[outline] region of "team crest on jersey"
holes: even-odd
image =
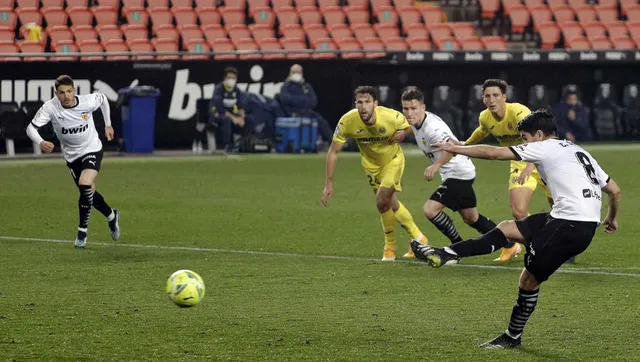
[[[422,141],[423,145],[425,145],[426,147],[427,143],[426,139],[424,139],[423,137]]]
[[[509,130],[513,131],[514,130],[514,126],[512,124],[508,124],[508,126],[507,126]]]
[[[386,133],[386,128],[382,127],[378,129],[378,131],[381,135],[382,134]]]
[[[88,121],[89,115],[89,114],[85,112],[86,113],[82,113],[81,115],[82,119],[86,121],[87,119]]]

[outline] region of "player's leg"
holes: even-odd
[[[376,191],[376,205],[380,215],[384,234],[385,242],[382,261],[392,261],[396,259],[396,239],[395,228],[396,218],[391,205],[392,199],[395,192],[394,188],[385,187],[379,186]]]
[[[79,207],[79,221],[77,237],[74,245],[79,248],[83,248],[86,244],[88,225],[93,204],[93,184],[98,172],[97,170],[85,167],[86,162],[82,162],[78,179],[77,184],[80,194],[78,205]]]
[[[497,225],[491,220],[478,212],[476,207],[471,208],[466,208],[459,211],[459,213],[466,224],[472,227],[482,234],[486,233],[490,231]]]
[[[93,207],[95,208],[102,214],[107,218],[108,224],[110,231],[111,236],[114,241],[119,239],[120,234],[120,229],[119,225],[120,213],[118,209],[113,208],[107,203],[102,194],[98,192],[95,188],[95,182],[93,188]]]
[[[443,210],[446,206],[440,201],[444,201],[439,196],[438,190],[436,190],[427,201],[424,205],[423,210],[426,217],[437,229],[449,239],[452,244],[463,240],[460,236],[451,219]]]

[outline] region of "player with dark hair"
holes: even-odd
[[[455,156],[447,152],[435,149],[432,145],[450,140],[458,141],[449,127],[442,119],[435,114],[426,111],[423,92],[416,88],[409,88],[401,95],[403,113],[411,126],[417,145],[430,160],[432,164],[424,170],[424,179],[430,181],[434,179],[435,174],[439,172],[443,183],[437,188],[426,202],[423,209],[426,217],[432,223],[453,243],[463,241],[450,217],[443,211],[445,207],[455,211],[459,212],[464,222],[482,233],[486,233],[495,228],[496,224],[478,212],[476,195],[473,186],[476,174],[474,163],[468,157],[460,155]]]
[[[517,123],[530,113],[529,109],[520,103],[506,103],[508,85],[504,80],[496,79],[487,79],[483,85],[483,101],[487,109],[480,113],[479,120],[479,126],[463,144],[468,145],[476,144],[492,134],[499,142],[500,146],[512,146],[524,143],[517,130]],[[533,165],[518,161],[512,161],[510,166],[509,187],[509,196],[513,217],[517,220],[522,219],[527,216],[530,201],[538,185],[550,200],[550,195],[546,186],[542,183],[538,174]],[[500,257],[494,260],[503,262],[509,260],[521,252],[521,246],[511,242],[502,250]]]
[[[356,108],[346,113],[340,120],[335,130],[332,142],[326,158],[326,181],[321,201],[323,205],[327,207],[327,198],[331,198],[333,193],[333,178],[336,168],[338,153],[349,137],[356,142],[360,150],[362,165],[369,183],[376,196],[376,204],[381,217],[385,242],[382,261],[392,261],[396,259],[396,243],[395,224],[397,220],[412,238],[424,244],[428,242],[415,223],[410,213],[402,203],[396,198],[396,193],[402,190],[401,183],[405,162],[403,151],[398,143],[404,139],[405,132],[410,126],[402,113],[385,107],[379,106],[377,92],[372,86],[360,86],[355,89],[355,102]],[[413,253],[410,249],[403,257],[414,258]]]
[[[484,348],[514,348],[520,346],[522,332],[537,303],[540,286],[566,261],[585,251],[590,244],[600,221],[603,190],[609,197],[608,213],[603,223],[607,233],[614,233],[618,227],[617,218],[621,191],[617,183],[606,174],[595,159],[585,150],[569,141],[557,139],[555,120],[547,110],[541,109],[532,113],[518,123],[518,129],[526,144],[504,147],[497,147],[485,145],[473,146],[461,146],[448,142],[436,145],[441,150],[474,158],[523,161],[534,163],[551,193],[554,202],[551,212],[535,214],[519,220],[504,221],[488,233],[476,238],[463,241],[444,248],[432,248],[412,241],[412,248],[418,258],[437,268],[456,258],[487,254],[505,246],[509,239],[523,242],[526,247],[525,266],[519,279],[519,295],[512,312],[508,329],[502,335],[480,346]]]
[[[38,132],[39,128],[51,122],[56,135],[60,141],[63,155],[68,167],[80,193],[78,204],[79,210],[79,222],[77,236],[75,242],[75,247],[84,248],[87,240],[87,230],[92,206],[107,218],[112,239],[117,240],[120,235],[119,220],[120,214],[118,210],[110,207],[95,187],[95,180],[99,172],[103,156],[102,143],[95,128],[92,113],[99,108],[102,112],[105,124],[105,133],[107,140],[112,140],[114,136],[114,131],[111,125],[109,102],[104,94],[96,93],[85,95],[76,95],[76,90],[72,78],[66,75],[60,75],[55,82],[55,93],[56,97],[46,102],[34,116],[26,131],[31,140],[39,145],[43,151],[48,153],[54,151],[54,144],[43,139]]]

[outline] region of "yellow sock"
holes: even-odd
[[[385,249],[389,249],[396,250],[396,241],[395,226],[396,218],[392,209],[385,212],[380,214],[381,216],[381,220],[383,228],[385,243]]]
[[[395,218],[401,225],[410,235],[412,239],[420,240],[422,235],[421,231],[419,229],[415,223],[410,213],[403,204],[399,201],[399,209],[395,213]]]

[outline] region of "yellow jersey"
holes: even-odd
[[[395,110],[385,107],[379,106],[374,109],[376,122],[372,125],[368,125],[361,119],[357,109],[353,109],[342,116],[335,130],[333,138],[333,142],[343,145],[350,136],[357,144],[361,154],[363,167],[368,168],[379,168],[384,166],[398,155],[403,155],[402,149],[398,143],[390,144],[389,141],[393,134],[399,130],[403,130],[411,127],[403,114]]]
[[[496,119],[492,113],[488,109],[481,112],[479,116],[479,125],[465,143],[470,145],[478,143],[484,139],[490,134],[496,138],[501,146],[505,147],[518,145],[524,143],[517,128],[518,122],[531,113],[530,109],[523,105],[518,103],[506,103],[506,109],[505,116],[501,119]]]

